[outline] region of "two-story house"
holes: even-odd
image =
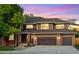
[[[35,45],[75,45],[75,36],[76,32],[74,31],[68,30],[68,26],[72,23],[67,21],[66,21],[56,18],[48,18],[36,17],[33,17],[26,19],[24,23],[22,32],[17,33],[17,40],[16,38],[15,43],[16,41],[19,46],[23,43],[27,44],[28,45],[32,44]]]

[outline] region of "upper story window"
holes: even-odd
[[[41,24],[40,30],[41,29],[49,29],[49,24]]]
[[[33,25],[31,24],[27,25],[26,24],[26,29],[33,29]]]
[[[64,29],[64,24],[56,24],[56,29]]]

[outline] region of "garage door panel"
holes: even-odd
[[[38,40],[38,45],[56,45],[56,37],[39,37]]]
[[[62,37],[62,45],[72,45],[72,37]]]

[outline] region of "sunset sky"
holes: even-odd
[[[47,18],[51,18],[49,17],[54,18],[61,18],[74,19],[79,19],[79,4],[20,4],[21,7],[23,7],[25,13],[30,14],[28,13],[33,13],[35,17],[36,16],[41,16]]]

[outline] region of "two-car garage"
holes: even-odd
[[[60,43],[62,45],[72,45],[73,40],[72,36],[64,35],[66,36],[61,36],[61,38],[62,39],[57,39],[57,35],[56,37],[38,37],[37,40],[37,45],[57,45],[57,43]],[[56,41],[58,40],[59,42]]]

